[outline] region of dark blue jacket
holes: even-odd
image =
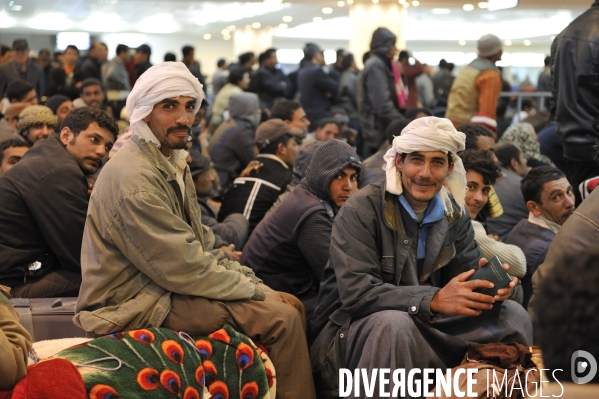
[[[329,116],[331,112],[332,100],[335,96],[338,90],[338,83],[332,78],[325,73],[321,67],[309,61],[298,73],[298,86],[300,94],[300,102],[306,114],[307,118],[311,123],[311,131],[315,129],[320,120]]]

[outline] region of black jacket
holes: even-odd
[[[320,120],[328,117],[331,112],[332,104],[332,100],[337,93],[338,89],[338,83],[326,74],[321,67],[309,61],[298,73],[298,87],[300,94],[300,102],[306,114],[307,119],[311,122],[312,130],[315,130]]]
[[[74,157],[70,155],[60,141],[57,134],[53,133],[48,140],[40,140],[26,153],[20,162],[0,177],[0,276],[0,284],[11,286],[23,281],[29,264],[35,261],[41,261],[44,265],[41,273],[45,272],[45,265],[80,272],[80,257],[83,232],[88,204],[87,180]]]
[[[260,67],[257,71],[254,78],[256,91],[259,97],[261,108],[266,108],[271,109],[275,100],[279,98],[284,98],[287,96],[287,92],[289,88],[289,83],[284,73],[279,69],[271,69],[264,67]]]
[[[552,90],[558,130],[563,140],[565,157],[571,159],[579,161],[593,161],[593,151],[592,145],[599,140],[599,73],[599,59],[597,55],[599,51],[599,1],[595,1],[591,7],[577,18],[555,38],[551,47],[551,56]]]
[[[84,60],[75,70],[75,81],[79,82],[89,78],[94,78],[102,81],[101,63],[89,56],[84,59]]]

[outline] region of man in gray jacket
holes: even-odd
[[[281,398],[315,398],[307,350],[304,311],[301,302],[291,295],[276,292],[263,285],[250,269],[226,258],[223,252],[214,248],[214,233],[201,224],[200,212],[186,159],[186,147],[194,117],[202,101],[202,86],[182,62],[168,62],[149,68],[137,81],[127,101],[133,135],[107,164],[97,180],[89,205],[81,252],[82,280],[74,322],[91,335],[101,335],[128,330],[161,326],[186,333],[207,335],[228,324],[266,346],[277,371],[277,396]]]
[[[533,338],[530,317],[520,305],[508,300],[517,282],[516,278],[494,296],[473,292],[478,288],[493,288],[493,283],[483,280],[468,280],[477,268],[487,263],[474,240],[474,233],[463,202],[466,186],[465,171],[457,152],[464,149],[465,134],[456,131],[449,120],[426,116],[412,121],[394,141],[385,158],[387,165],[387,181],[370,185],[350,197],[335,219],[331,239],[330,260],[323,274],[316,311],[311,326],[317,336],[311,348],[312,367],[319,377],[320,389],[323,395],[337,396],[339,368],[362,369],[371,376],[374,368],[405,369],[451,368],[460,364],[470,342],[482,343],[506,341],[530,344]],[[420,397],[432,388],[424,380]],[[375,392],[379,392],[379,384],[375,383]],[[351,396],[358,393],[352,389]]]

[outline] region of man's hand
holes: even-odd
[[[520,283],[519,279],[513,276],[512,275],[512,280],[508,286],[508,287],[498,290],[497,294],[494,298],[496,302],[504,301],[510,298],[515,287]],[[504,269],[505,270],[509,272],[509,265],[506,263],[502,264],[502,265]]]
[[[498,235],[488,234],[488,238],[489,237],[495,240],[496,241],[501,242],[500,237],[499,239]]]
[[[228,255],[229,259],[232,261],[239,261],[242,254],[242,252],[240,251],[235,251],[235,246],[236,245],[232,244],[227,247],[228,246],[223,246],[219,248],[223,252]]]
[[[276,301],[286,303],[279,293],[276,291],[267,286],[262,283],[257,283],[256,285],[261,287],[265,292],[266,296],[266,300]]]
[[[478,288],[493,288],[493,283],[485,280],[478,280],[466,281],[473,275],[476,270],[470,270],[460,274],[454,278],[435,295],[430,305],[430,311],[449,316],[456,316],[460,315],[471,316],[477,316],[481,314],[483,310],[490,310],[499,295],[494,298],[488,295],[472,292]],[[488,262],[483,257],[479,262],[479,268]]]

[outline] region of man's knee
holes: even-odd
[[[526,345],[532,345],[533,333],[532,321],[528,312],[518,303],[510,300],[502,302],[500,316],[505,320],[503,321],[513,327],[515,334],[513,341]]]
[[[369,320],[368,323],[372,326],[372,333],[376,335],[378,334],[382,334],[388,337],[397,337],[398,339],[404,336],[410,336],[409,332],[416,328],[414,321],[408,313],[394,310],[388,310],[384,311],[381,311],[368,316]]]

